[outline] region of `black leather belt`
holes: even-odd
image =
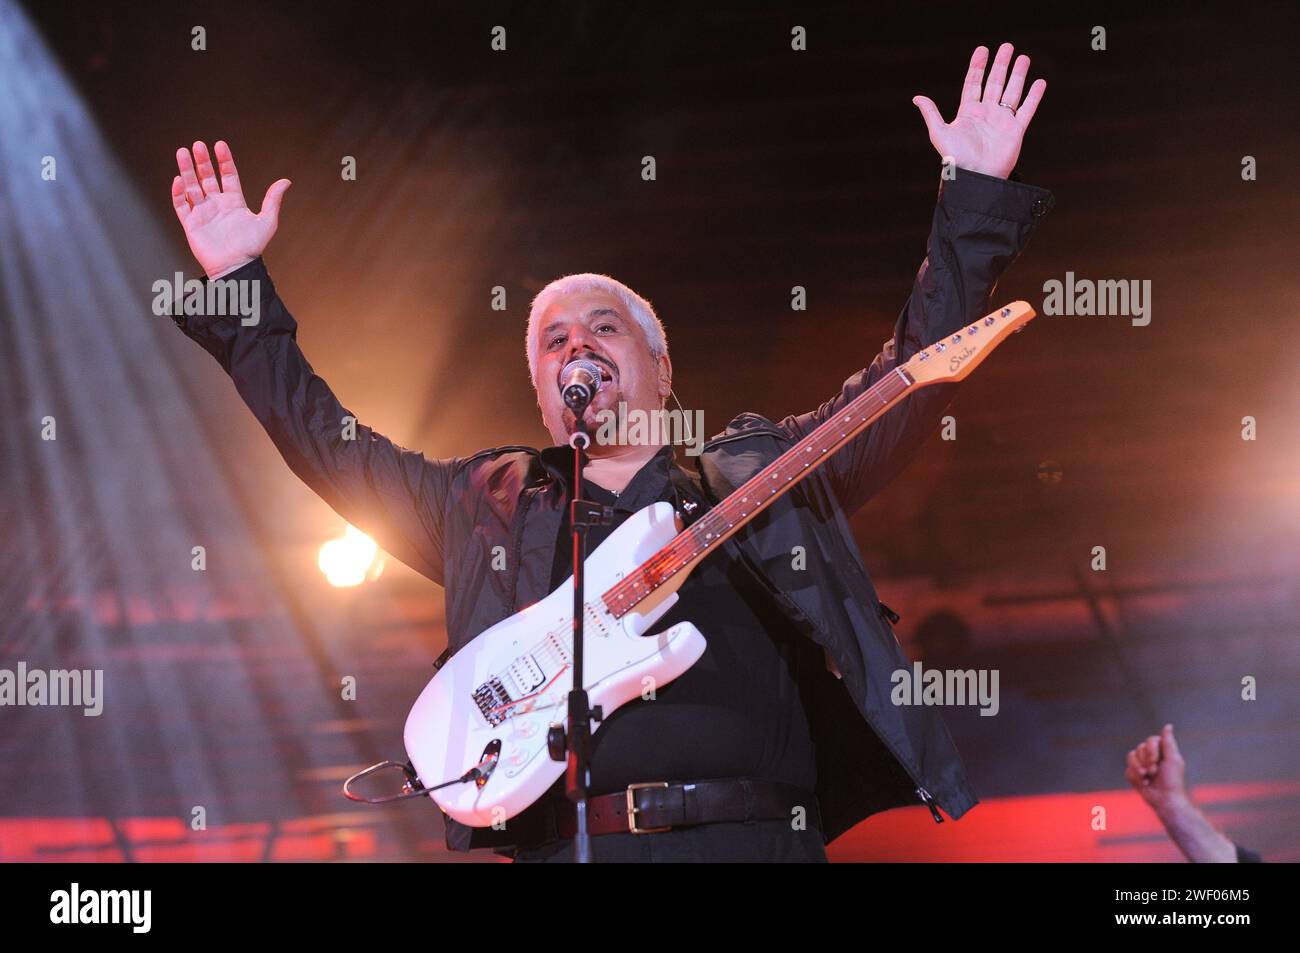
[[[779,782],[754,779],[717,779],[682,783],[652,782],[634,784],[620,792],[588,798],[588,830],[593,835],[616,833],[654,833],[684,826],[724,822],[748,822],[764,820],[782,820],[792,823],[801,816],[807,827],[821,830],[821,821],[815,795],[803,788]],[[576,836],[576,808],[568,801],[556,809],[556,829],[562,839]]]

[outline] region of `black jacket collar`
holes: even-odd
[[[630,506],[634,496],[640,496],[643,488],[657,496],[657,488],[670,478],[675,459],[674,449],[671,444],[665,444],[636,474],[620,498],[621,505],[627,499]],[[572,481],[573,457],[574,449],[566,445],[555,445],[541,450],[538,455],[543,465],[553,478],[559,480],[567,489]],[[590,457],[584,449],[580,454],[584,471],[591,461]]]

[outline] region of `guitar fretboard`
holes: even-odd
[[[726,540],[905,396],[916,383],[901,366],[887,374],[772,463],[736,490],[602,596],[605,605],[615,618],[621,618],[667,581]]]

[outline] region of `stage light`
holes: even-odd
[[[318,565],[331,585],[337,587],[352,587],[378,578],[384,568],[384,557],[380,554],[377,544],[369,537],[349,524],[341,538],[330,540],[323,544],[319,552]]]

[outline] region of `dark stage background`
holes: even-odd
[[[1002,698],[997,718],[956,710],[947,719],[984,803],[960,822],[936,827],[922,807],[876,816],[830,848],[833,858],[1107,860],[1179,857],[1122,777],[1126,750],[1173,721],[1200,801],[1228,833],[1276,861],[1300,858],[1300,432],[1297,364],[1296,25],[1291,6],[820,4],[798,11],[759,5],[0,3],[0,403],[0,666],[104,668],[105,712],[0,708],[0,859],[449,859],[431,804],[364,809],[341,798],[340,781],[362,765],[401,753],[401,723],[445,641],[439,588],[391,560],[378,580],[343,590],[325,584],[315,554],[344,524],[291,475],[212,360],[149,307],[155,279],[199,275],[168,202],[177,146],[227,139],[253,206],[279,176],[294,180],[266,259],[313,365],[365,424],[436,457],[504,443],[546,444],[521,344],[530,296],[561,273],[605,271],[649,297],[668,328],[679,398],[715,433],[742,409],[777,418],[823,401],[888,339],[924,249],[940,168],[911,97],[924,92],[951,118],[970,50],[1011,40],[1050,84],[1017,166],[1023,180],[1053,189],[1058,205],[993,297],[1042,304],[1044,282],[1066,276],[1152,281],[1151,324],[1120,317],[1039,317],[958,390],[956,440],[931,439],[916,462],[854,519],[865,560],[911,654],[932,666],[999,669]],[[808,28],[809,52],[790,52],[792,25]],[[808,312],[790,312],[791,286],[808,288]],[[494,24],[508,27],[508,53],[489,50]],[[658,181],[640,180],[645,154],[658,159]],[[1241,700],[1242,677],[1258,679],[1258,701]],[[45,155],[58,158],[57,182],[39,177]],[[194,545],[206,547],[208,571],[190,569]],[[1094,25],[1106,26],[1107,50],[1089,48]],[[508,311],[489,308],[496,285],[508,290]],[[206,27],[207,51],[190,49],[193,26]],[[1242,181],[1242,157],[1256,157],[1258,180]],[[343,156],[356,157],[356,182],[339,177]],[[1106,547],[1107,570],[1090,569],[1093,546]],[[39,437],[46,414],[59,422],[56,441]],[[339,698],[343,677],[356,678],[356,701]],[[1241,439],[1244,416],[1257,419],[1258,439]],[[190,830],[195,807],[205,808],[207,831]],[[1096,805],[1108,809],[1107,830],[1091,827]]]

